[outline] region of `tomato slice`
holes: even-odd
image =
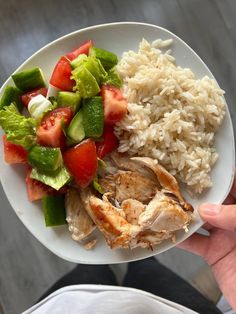
[[[56,65],[53,71],[52,75],[50,79],[50,84],[57,88],[62,90],[65,91],[72,91],[74,84],[75,86],[75,81],[70,79],[71,75],[71,68],[70,61],[64,56],[62,56]]]
[[[41,88],[35,89],[28,92],[22,95],[21,96],[21,100],[24,106],[27,108],[29,103],[32,98],[38,95],[43,95],[45,98],[47,95],[47,91],[49,90],[45,87],[43,87]]]
[[[71,68],[70,61],[74,60],[77,57],[81,54],[85,54],[88,55],[89,51],[90,48],[93,44],[91,40],[84,42],[80,47],[76,48],[64,56],[63,55],[57,63],[53,71],[52,75],[50,79],[50,84],[59,89],[65,91],[72,91],[75,84],[75,80],[71,80]]]
[[[63,149],[65,146],[65,133],[64,135],[63,129],[64,125],[69,125],[70,121],[71,121],[73,116],[73,112],[71,108],[67,107],[63,107],[55,109],[54,110],[46,114],[44,118],[42,119],[41,123],[36,132],[37,136],[37,141],[40,145],[52,147],[59,147]]]
[[[27,162],[27,152],[22,146],[14,144],[8,141],[5,134],[4,134],[2,138],[3,138],[4,148],[4,159],[6,163],[11,164],[26,164]]]
[[[30,176],[32,169],[29,169],[27,172],[26,178],[25,180],[27,189],[27,193],[29,201],[33,202],[34,201],[42,199],[45,196],[50,195],[65,194],[67,190],[67,187],[63,187],[58,191],[47,185],[37,180],[30,178]]]
[[[78,57],[80,54],[84,54],[88,55],[90,47],[94,46],[93,45],[93,42],[90,40],[87,41],[82,44],[82,45],[77,48],[74,49],[67,54],[66,55],[67,58],[71,61]]]
[[[127,112],[127,101],[124,97],[120,89],[117,88],[111,85],[102,85],[100,93],[103,99],[105,122],[108,124],[114,124],[118,122],[124,117]]]
[[[119,142],[116,136],[115,137],[113,126],[109,125],[105,125],[104,127],[104,131],[102,136],[103,140],[100,142],[96,142],[97,154],[97,156],[101,159],[103,159],[106,155],[110,153],[118,147],[119,143]]]
[[[95,142],[89,139],[79,144],[74,147],[67,150],[63,155],[64,162],[66,166],[74,178],[76,183],[83,188],[87,187],[93,179],[96,173],[98,165]]]
[[[49,195],[52,188],[34,179],[30,178],[30,172],[31,172],[30,170],[27,174],[25,181],[26,183],[27,193],[29,201],[33,202],[34,201],[42,199],[44,196]]]

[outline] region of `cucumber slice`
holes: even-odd
[[[83,124],[86,138],[87,137],[98,138],[102,136],[103,132],[104,118],[104,114],[102,101],[102,97],[98,96],[97,96],[84,100],[84,101],[82,109],[83,117]]]
[[[66,146],[69,147],[73,146],[78,143],[76,142],[75,141],[71,139],[67,136],[66,141]]]
[[[19,111],[21,111],[23,107],[23,105],[20,99],[20,96],[21,92],[18,88],[11,86],[7,86],[5,89],[3,94],[0,100],[0,111],[3,107],[8,106],[13,102],[15,103]]]
[[[79,92],[73,93],[74,92],[70,92],[60,91],[58,94],[57,103],[58,101],[58,106],[61,107],[69,106],[75,112],[79,109],[81,102],[81,96]]]
[[[42,172],[48,173],[54,172],[60,168],[61,168],[63,163],[62,156],[61,152],[59,148],[54,148],[39,146],[34,146],[30,151],[28,155],[28,160],[31,166]]]
[[[57,226],[66,224],[66,214],[65,207],[64,203],[65,203],[64,199],[64,195],[57,195],[53,196],[47,196],[43,197],[42,202],[43,209],[45,222],[46,226],[49,227]]]
[[[41,69],[37,67],[38,68],[31,68],[33,69],[23,71],[12,75],[12,78],[17,88],[24,92],[32,90],[39,87],[43,87],[46,86],[42,71],[41,70]]]
[[[106,71],[110,69],[115,66],[118,62],[118,60],[117,56],[113,53],[103,49],[95,47],[91,47],[89,53],[90,56],[94,56],[95,57],[101,61],[101,63]]]
[[[50,186],[56,190],[58,190],[66,184],[71,180],[71,177],[69,173],[65,167],[64,166],[54,173],[50,174],[46,174],[39,171],[35,168],[33,168],[31,173],[30,177],[39,181],[49,186]]]
[[[83,65],[77,68],[72,71],[72,77],[70,77],[76,81],[76,89],[79,90],[80,94],[81,94],[82,98],[89,98],[99,93],[100,89],[98,84],[95,78],[90,72],[88,69],[86,69]]]
[[[84,139],[85,135],[85,133],[83,125],[83,115],[81,109],[74,117],[71,122],[67,130],[67,134],[69,138],[69,142],[71,142],[74,144],[78,143]]]

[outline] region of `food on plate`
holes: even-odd
[[[48,89],[45,87],[41,87],[36,89],[35,89],[28,92],[25,92],[27,93],[21,95],[21,101],[23,105],[27,108],[29,103],[32,98],[35,98],[35,96],[40,95],[44,96],[45,98],[47,95]]]
[[[97,142],[96,143],[96,149],[98,158],[103,159],[106,155],[110,153],[114,150],[118,148],[119,143],[117,138],[114,134],[114,127],[108,124],[104,126],[104,130],[102,136],[102,140]]]
[[[16,86],[6,86],[0,102],[0,124],[5,133],[3,137],[5,162],[11,164],[24,164],[26,168],[26,188],[29,201],[41,200],[46,226],[51,227],[67,224],[73,239],[81,244],[87,249],[93,248],[97,241],[96,233],[100,230],[110,248],[152,248],[166,239],[174,240],[176,231],[186,230],[193,217],[194,208],[185,200],[181,192],[179,183],[183,183],[194,192],[200,193],[211,184],[209,173],[218,156],[213,146],[213,135],[220,125],[225,112],[223,93],[213,80],[206,77],[197,80],[191,70],[176,66],[169,51],[161,51],[171,42],[158,40],[150,44],[144,40],[140,43],[139,52],[127,51],[120,61],[114,53],[95,46],[91,39],[59,58],[55,66],[47,87],[41,68],[36,67],[19,72],[11,76]]]
[[[114,86],[110,85],[103,85],[101,89],[101,94],[103,99],[104,111],[104,118],[107,124],[109,124],[113,125],[118,122],[122,120],[122,118],[126,115],[127,111],[127,100],[123,97],[122,93],[119,89]]]
[[[81,143],[65,151],[63,155],[64,162],[67,168],[73,176],[75,181],[80,187],[84,188],[88,186],[92,181],[96,174],[98,166],[98,160],[97,158],[95,142],[90,139],[87,139]]]
[[[6,135],[4,133],[3,137],[4,153],[4,159],[6,163],[11,164],[22,164],[20,163],[26,164],[27,162],[27,152],[21,145],[17,145],[10,142],[6,139]]]
[[[73,112],[70,107],[60,107],[50,111],[45,114],[39,124],[36,131],[37,141],[40,145],[44,146],[55,147],[60,147],[62,150],[65,146],[66,136],[64,130],[65,127],[69,125],[71,121],[73,116]]]
[[[83,205],[81,198],[77,190],[72,187],[67,191],[65,199],[66,215],[66,219],[68,223],[68,228],[72,235],[72,239],[84,245],[85,247],[89,245],[91,246],[90,248],[96,244],[96,238],[92,235],[94,230],[96,229],[96,225],[90,217]]]
[[[148,156],[156,159],[172,174],[181,182],[185,184],[186,188],[191,192],[200,193],[205,189],[212,186],[210,172],[218,157],[214,144],[214,135],[221,124],[225,113],[225,103],[222,91],[214,80],[206,76],[202,78],[197,78],[190,68],[183,68],[175,63],[175,59],[166,48],[171,44],[172,40],[163,41],[159,40],[150,43],[143,39],[140,44],[138,52],[131,51],[125,52],[117,67],[118,72],[123,80],[123,93],[128,102],[128,114],[116,125],[115,132],[120,142],[118,151],[140,156]]]
[[[41,87],[45,87],[46,84],[45,81],[43,74],[40,68],[36,67],[36,68],[29,69],[21,72],[16,73],[12,75],[12,80],[14,81],[15,85],[20,91],[25,92],[31,91],[37,88]]]
[[[90,187],[84,189],[80,189],[79,193],[83,206],[104,236],[108,244],[112,248],[133,248],[138,246],[151,248],[163,240],[174,236],[174,231],[186,228],[191,219],[193,210],[192,206],[186,202],[180,191],[176,179],[171,175],[153,159],[146,157],[135,157],[131,158],[125,155],[113,152],[108,159],[106,159],[107,166],[99,173],[100,177],[98,181],[104,192],[102,198]]]
[[[72,92],[60,91],[58,94],[57,99],[57,103],[59,107],[63,107],[65,103],[74,111],[72,112],[77,112],[81,104],[81,96],[79,92]]]
[[[0,109],[5,108],[3,107],[8,106],[13,102],[14,102],[18,109],[21,110],[23,106],[20,98],[21,92],[17,87],[11,86],[7,86],[4,91],[3,95],[1,96],[0,103]]]

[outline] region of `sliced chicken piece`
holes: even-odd
[[[104,177],[108,175],[117,173],[118,169],[119,170],[117,166],[114,161],[109,157],[111,156],[107,156],[103,161],[104,165],[100,165],[98,169],[98,175],[102,177]]]
[[[99,183],[102,187],[105,192],[110,192],[113,197],[119,202],[121,202],[129,198],[132,198],[145,203],[149,202],[154,196],[156,192],[157,188],[155,182],[147,178],[141,174],[137,172],[127,171],[118,171],[118,173],[114,175],[110,175],[104,178],[99,180]]]
[[[154,160],[150,158],[142,157],[128,158],[126,154],[111,153],[111,168],[113,172],[116,166],[118,170],[114,174],[109,170],[104,177],[99,179],[99,183],[105,192],[101,199],[94,195],[90,188],[80,190],[81,201],[85,209],[91,218],[103,234],[108,244],[112,248],[133,248],[138,246],[151,248],[165,239],[173,238],[176,230],[186,229],[189,222],[192,218],[193,207],[186,202],[180,191],[178,184],[174,177],[170,174]],[[115,167],[113,167],[112,162],[114,162]]]
[[[81,191],[82,200],[85,206],[87,211],[100,230],[103,234],[108,244],[112,248],[120,248],[118,247],[128,248],[130,243],[131,239],[135,238],[140,231],[140,227],[131,224],[119,214],[118,210],[108,201],[99,199],[99,198],[91,194],[91,192],[88,188]]]
[[[111,198],[111,193],[108,192],[104,194],[103,193],[102,200],[106,202],[110,202],[113,206],[114,210],[122,217],[125,219],[126,219],[126,216],[123,210],[120,206],[120,203],[116,200]]]
[[[149,230],[145,230],[147,231],[140,232],[136,238],[131,242],[130,247],[132,249],[137,247],[140,246],[143,248],[149,248],[152,250],[154,246],[159,244],[164,240],[171,238],[173,235],[173,233],[161,232],[156,232]]]
[[[163,189],[162,193],[173,194],[177,197],[177,198],[181,206],[187,211],[189,211],[193,212],[194,210],[191,204],[187,203],[181,193],[179,187],[178,183],[174,177],[163,167],[155,162],[155,160],[148,157],[133,157],[132,160],[137,162],[144,166],[145,166],[151,169],[155,174]]]
[[[99,178],[99,180],[98,181],[102,188],[104,192],[105,193],[109,193],[109,196],[114,197],[115,197],[116,186],[117,174],[113,174],[115,175],[108,175],[103,178]]]
[[[131,160],[130,156],[124,153],[119,153],[116,151],[115,151],[110,154],[111,161],[112,160],[118,169],[128,170],[132,171],[137,172],[139,171],[140,167],[137,163]]]
[[[153,199],[146,207],[145,211],[141,213],[138,220],[138,224],[143,230],[148,229],[155,232],[163,232],[168,233],[185,228],[191,219],[191,214],[183,210],[181,206],[177,202],[166,196],[162,193],[158,191]]]
[[[121,202],[126,199],[131,198],[135,199],[143,203],[148,202],[152,199],[156,192],[157,188],[155,183],[149,179],[142,175],[137,172],[125,171],[119,171],[117,178],[116,185],[116,193],[115,198],[119,201],[117,202]]]
[[[86,193],[84,189],[82,192],[82,199],[89,214],[105,237],[107,242],[111,248],[117,248],[121,247],[125,248],[138,246],[147,247],[160,243],[164,239],[166,239],[172,236],[174,231],[184,228],[192,217],[180,207],[176,202],[159,192],[158,192],[153,200],[146,206],[135,200],[126,200],[123,202],[121,207],[126,215],[126,219],[118,212],[121,210],[114,206],[107,200],[102,200],[91,194],[91,191]]]
[[[119,153],[116,151],[115,151],[111,153],[110,158],[113,162],[114,167],[116,167],[120,170],[127,170],[139,173],[153,181],[154,181],[159,188],[161,187],[159,184],[158,180],[157,180],[155,175],[152,170],[151,170],[147,167],[140,167],[140,164],[132,160],[128,154],[123,153]]]
[[[77,189],[72,188],[67,191],[65,200],[66,214],[66,219],[68,223],[69,229],[72,235],[72,239],[76,241],[80,242],[86,245],[92,241],[89,237],[92,233],[95,230],[96,226],[84,208],[84,207]]]
[[[145,207],[147,207],[142,203],[141,202],[134,199],[127,199],[123,201],[121,205],[121,208],[125,214],[126,220],[130,223],[134,225],[137,225],[140,214],[145,211]]]

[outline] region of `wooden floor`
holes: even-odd
[[[226,93],[226,98],[231,111],[233,122],[236,123],[236,21],[235,17],[236,9],[236,0],[230,0],[107,0],[69,0],[65,1],[41,0],[34,1],[30,0],[0,0],[0,85],[4,82],[8,77],[24,60],[41,47],[60,36],[72,31],[91,25],[119,21],[139,21],[155,24],[166,28],[175,33],[189,44],[207,64]],[[35,240],[18,220],[1,189],[0,196],[0,311],[11,314],[20,312],[30,306],[41,294],[48,287],[57,279],[74,266],[56,257]],[[180,252],[177,248],[161,255],[160,260],[188,280],[204,262],[191,254]]]

